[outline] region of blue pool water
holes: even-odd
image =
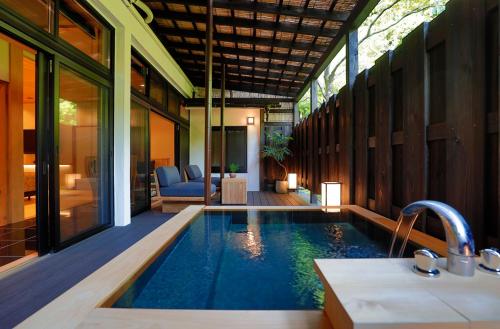
[[[179,309],[274,310],[319,309],[323,304],[323,288],[313,268],[313,258],[371,258],[386,257],[391,234],[349,212],[327,214],[321,211],[209,211],[201,214],[177,239],[132,285],[113,307]]]

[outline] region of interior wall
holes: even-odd
[[[150,157],[152,161],[155,160],[155,166],[163,165],[167,165],[171,166],[175,165],[175,124],[171,121],[153,112],[150,112]]]
[[[247,173],[240,173],[236,175],[239,177],[246,177],[248,181],[248,191],[260,191],[260,113],[260,109],[256,108],[226,108],[224,115],[224,126],[247,126]],[[205,132],[204,117],[205,113],[204,108],[190,108],[190,164],[197,164],[204,173],[204,136]],[[220,108],[214,108],[212,114],[212,126],[220,126]],[[255,124],[248,126],[246,121],[249,116],[255,117]],[[220,177],[219,173],[212,173],[212,177]]]

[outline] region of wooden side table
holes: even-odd
[[[247,204],[247,178],[223,178],[221,184],[221,189],[222,197],[221,204]]]

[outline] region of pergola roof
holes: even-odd
[[[366,0],[214,0],[214,15],[213,76],[214,86],[220,85],[221,63],[226,63],[226,88],[228,89],[295,97],[328,57],[359,11],[364,7]],[[152,9],[155,19],[152,25],[153,29],[191,80],[197,86],[204,86],[205,62],[206,0],[142,0]]]

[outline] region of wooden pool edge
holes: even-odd
[[[121,313],[105,307],[110,306],[130,285],[176,238],[192,221],[201,211],[206,210],[319,210],[323,208],[316,206],[295,206],[291,207],[273,206],[230,206],[206,207],[199,205],[193,205],[186,208],[100,268],[21,323],[16,328],[83,328],[92,323],[92,319],[97,315],[107,319],[102,327],[110,328],[111,319],[117,320],[116,316]],[[325,328],[323,319],[318,319],[318,313],[325,318],[322,311],[256,311],[228,311],[224,312],[206,310],[202,312],[191,311],[192,316],[214,312],[230,321],[229,317],[252,316],[262,316],[262,322],[274,312],[278,322],[272,324],[272,328],[296,328],[294,321],[282,321],[284,316],[290,315],[290,320],[295,317],[316,319],[310,323],[316,323],[321,325],[317,328]],[[342,206],[341,209],[348,209],[372,222],[389,230],[393,229],[395,225],[394,221],[357,206]],[[415,231],[410,238],[414,242],[433,249],[439,253],[447,250],[444,242],[426,235],[420,232]],[[175,323],[175,310],[155,310],[160,314],[156,317],[162,326],[164,321],[168,316]],[[219,317],[215,317],[213,328],[217,328]],[[145,314],[135,310],[127,310],[132,314]],[[187,323],[183,323],[179,328],[190,328]],[[143,319],[137,318],[139,322],[147,326]],[[202,328],[212,328],[207,325]]]

